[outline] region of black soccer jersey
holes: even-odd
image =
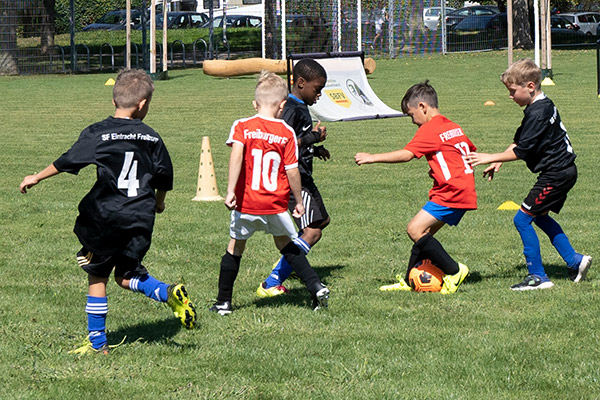
[[[87,165],[94,164],[97,168],[97,182],[79,204],[79,211],[74,230],[83,246],[90,251],[102,255],[124,254],[135,259],[141,260],[149,248],[154,221],[156,200],[154,190],[171,190],[173,185],[173,172],[171,160],[163,141],[157,133],[138,119],[132,120],[110,117],[86,128],[72,147],[54,162],[54,166],[60,171],[76,174]]]
[[[293,128],[296,134],[297,139],[301,140],[312,131],[313,127],[312,120],[308,107],[294,96],[290,95],[284,107],[282,116],[285,122]],[[312,178],[314,150],[314,144],[307,145],[301,144],[299,147],[299,170],[303,184],[312,182]]]
[[[559,171],[573,164],[576,157],[565,128],[561,121],[559,113],[552,101],[548,97],[543,97],[526,107],[524,111],[524,117],[513,139],[516,145],[514,152],[518,158],[524,160],[527,166],[532,172]]]

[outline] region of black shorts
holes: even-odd
[[[115,271],[115,277],[122,277],[128,279],[138,275],[145,275],[149,273],[139,260],[134,259],[121,254],[117,255],[110,255],[110,256],[94,254],[83,247],[77,254],[77,260],[80,267],[90,275],[104,278],[108,278],[114,267]]]
[[[322,221],[326,220],[329,216],[326,209],[319,191],[315,184],[302,186],[302,203],[305,209],[305,214],[300,218],[294,218],[297,227],[301,230],[309,226],[320,225]],[[296,205],[296,201],[292,193],[290,193],[290,198],[288,208],[292,213]]]
[[[562,170],[547,172],[540,174],[537,181],[521,205],[522,209],[529,214],[536,216],[552,211],[559,214],[565,202],[569,191],[575,185],[577,178],[577,169],[574,164]]]

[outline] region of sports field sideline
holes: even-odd
[[[111,88],[103,84],[117,74],[0,77],[0,130],[3,141],[0,159],[0,269],[0,398],[23,399],[55,398],[328,399],[599,399],[600,276],[593,265],[587,281],[575,286],[569,281],[562,261],[550,243],[541,238],[542,256],[555,288],[519,294],[508,289],[525,275],[521,242],[512,224],[513,211],[496,210],[505,201],[521,202],[536,178],[519,161],[505,165],[491,184],[481,177],[482,167],[476,169],[479,210],[468,213],[457,228],[444,228],[438,235],[448,252],[471,268],[471,274],[455,295],[378,292],[378,286],[393,282],[395,273],[403,273],[412,243],[405,233],[405,225],[425,201],[430,184],[425,159],[402,165],[356,166],[352,157],[357,151],[382,152],[404,147],[417,129],[408,118],[326,124],[332,161],[315,160],[315,177],[333,220],[308,259],[332,292],[328,311],[315,313],[308,306],[308,297],[300,281],[289,281],[290,295],[258,300],[254,292],[278,256],[269,236],[255,235],[249,242],[234,290],[234,313],[226,318],[207,312],[216,295],[219,262],[227,244],[229,213],[222,203],[194,203],[201,138],[209,135],[220,193],[225,191],[229,150],[224,144],[233,120],[251,115],[255,77],[222,79],[205,76],[200,69],[171,71],[169,81],[158,81],[146,123],[162,135],[175,167],[175,189],[166,198],[166,211],[157,217],[152,246],[144,260],[150,271],[167,282],[183,281],[199,311],[199,329],[185,332],[168,308],[109,284],[108,342],[126,341],[107,357],[78,357],[68,354],[85,336],[86,275],[78,267],[74,256],[80,245],[72,231],[78,203],[96,178],[93,168],[84,169],[77,177],[65,174],[42,183],[23,196],[17,190],[23,176],[44,169],[73,143],[83,128],[112,114]],[[385,103],[398,110],[406,88],[428,78],[439,94],[441,113],[460,124],[481,152],[504,151],[524,115],[498,78],[507,65],[506,52],[379,60],[368,82]],[[579,179],[558,219],[576,249],[598,258],[597,166],[600,160],[595,50],[553,51],[554,86],[543,88],[560,112],[578,158]],[[483,106],[490,99],[496,106]]]

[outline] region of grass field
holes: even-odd
[[[279,256],[269,236],[257,235],[249,241],[234,292],[234,313],[225,319],[206,311],[216,296],[219,262],[228,241],[228,212],[222,203],[194,203],[201,138],[209,135],[220,192],[224,192],[229,149],[224,145],[233,119],[251,115],[254,78],[217,79],[203,75],[201,70],[171,71],[169,81],[159,81],[146,122],[164,137],[175,166],[175,188],[167,197],[167,210],[157,218],[153,244],[144,262],[154,276],[168,282],[184,282],[199,311],[199,329],[185,332],[167,307],[109,284],[109,343],[126,342],[107,357],[67,355],[87,334],[84,310],[87,280],[73,257],[80,246],[72,230],[79,201],[94,183],[95,171],[90,166],[77,176],[62,174],[40,184],[24,196],[17,192],[22,176],[41,170],[69,148],[84,127],[113,113],[110,88],[103,85],[111,75],[0,77],[1,115],[0,188],[0,398],[5,399],[237,399],[599,399],[600,276],[593,267],[586,282],[576,285],[569,281],[561,259],[545,238],[541,238],[543,259],[555,288],[539,292],[515,293],[508,289],[526,274],[520,239],[512,224],[514,212],[495,209],[504,201],[520,202],[536,179],[521,162],[506,164],[491,184],[481,177],[482,167],[476,168],[480,210],[468,213],[458,227],[442,229],[437,236],[452,256],[470,266],[472,273],[456,295],[378,292],[378,286],[393,282],[395,273],[403,273],[411,245],[405,233],[405,225],[426,201],[431,184],[425,159],[402,165],[355,166],[352,156],[358,151],[381,152],[403,147],[416,131],[408,118],[327,124],[329,135],[326,144],[334,159],[315,163],[315,177],[333,220],[308,258],[332,292],[327,312],[311,312],[307,293],[298,281],[290,281],[291,295],[260,301],[254,291]],[[499,78],[507,63],[506,52],[381,60],[369,82],[381,99],[397,110],[407,87],[428,78],[438,91],[442,113],[462,125],[480,151],[502,151],[510,143],[523,113],[509,98]],[[558,106],[578,157],[579,179],[558,219],[577,250],[598,257],[598,191],[595,173],[599,160],[595,51],[553,51],[554,86],[543,89]],[[493,100],[497,105],[484,107],[485,100]]]

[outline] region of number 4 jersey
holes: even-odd
[[[477,201],[473,171],[464,158],[469,152],[476,151],[475,147],[462,130],[459,125],[441,115],[437,115],[418,129],[413,139],[404,147],[418,158],[425,156],[430,166],[430,174],[435,182],[429,193],[429,200],[437,204],[448,207],[462,209],[477,209]]]
[[[235,143],[241,144],[244,148],[243,153],[243,163],[235,191],[238,212],[256,215],[264,215],[279,214],[288,210],[290,188],[287,176],[286,170],[298,167],[297,141],[293,129],[282,120],[256,115],[252,117],[238,120],[233,123],[227,143],[230,147]]]
[[[153,130],[138,119],[133,120],[110,117],[86,128],[72,147],[54,162],[54,166],[60,171],[76,174],[87,165],[93,164],[97,166],[97,180],[90,191],[79,204],[79,211],[74,230],[83,246],[94,253],[108,255],[120,253],[136,259],[141,260],[150,246],[155,214],[155,190],[170,191],[173,186],[173,168],[168,152],[160,136]]]

